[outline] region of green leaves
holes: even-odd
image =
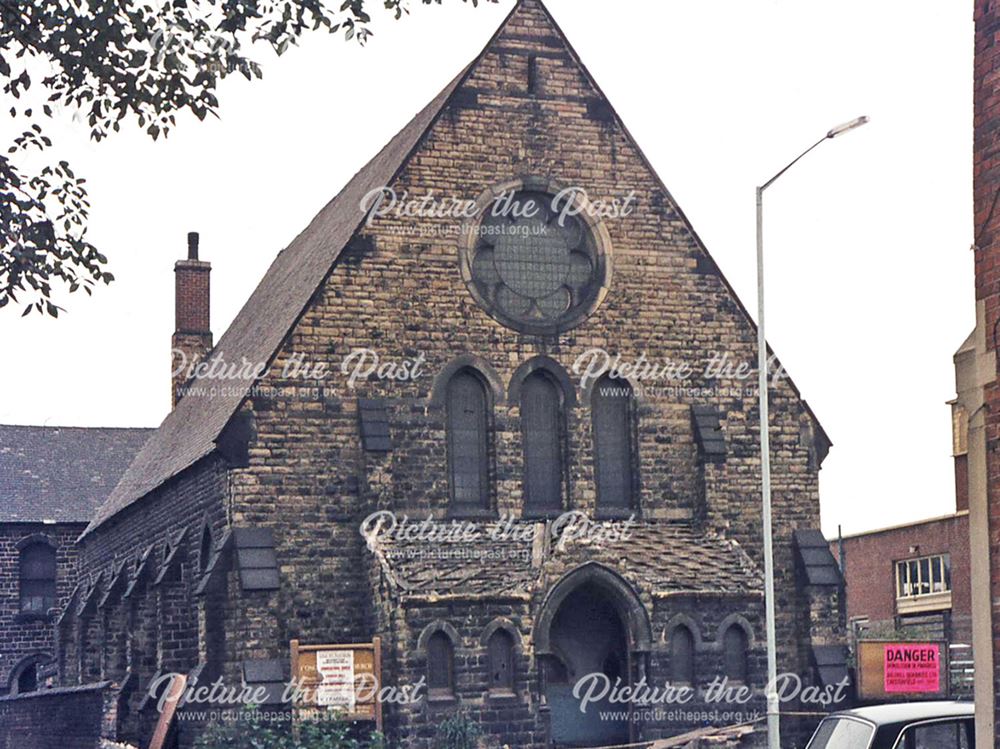
[[[113,282],[113,275],[104,271],[108,259],[86,240],[86,226],[90,207],[84,179],[77,177],[65,159],[43,167],[33,174],[17,167],[11,158],[0,155],[0,308],[16,303],[22,306],[22,317],[35,312],[57,318],[64,309],[52,299],[54,284],[61,284],[70,294],[82,289],[90,296],[93,285]],[[34,124],[17,138],[8,150],[8,154],[19,154],[30,149],[44,151],[52,145],[38,124]]]
[[[32,2],[0,0],[0,86],[11,101],[20,100],[33,86],[42,89],[41,113],[50,118],[58,108],[80,113],[89,126],[91,138],[98,142],[131,121],[155,140],[168,135],[180,113],[189,112],[198,120],[218,115],[217,82],[237,71],[250,80],[264,76],[260,64],[249,57],[248,50],[261,41],[281,55],[309,31],[343,32],[345,40],[364,44],[372,34],[370,8],[380,0],[345,0],[338,6],[321,0],[185,0],[119,2],[115,0],[51,0]],[[54,284],[62,284],[71,294],[82,288],[89,296],[98,283],[110,283],[114,277],[104,270],[107,261],[85,238],[89,206],[82,179],[77,179],[65,160],[30,175],[13,162],[26,154],[51,148],[52,142],[34,121],[41,114],[27,102],[10,107],[10,114],[31,124],[0,158],[0,309],[15,301],[26,303],[24,315],[35,311],[56,317],[61,309],[51,298]],[[382,0],[382,7],[397,19],[407,12],[403,0]],[[43,79],[33,80],[28,70],[49,70]],[[425,5],[442,0],[421,0]]]

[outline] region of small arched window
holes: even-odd
[[[444,631],[439,630],[431,634],[427,641],[427,676],[428,694],[432,697],[439,697],[452,696],[454,692],[454,654],[451,640]]]
[[[728,627],[725,632],[723,645],[726,677],[732,682],[746,683],[748,674],[748,640],[745,630],[740,626],[735,624]]]
[[[695,671],[695,657],[694,638],[692,633],[686,625],[678,625],[671,634],[670,645],[670,664],[671,684],[693,684]]]
[[[481,379],[469,369],[462,369],[449,379],[446,396],[448,459],[453,510],[489,510],[488,453],[488,420],[489,401],[486,389]]]
[[[33,542],[21,549],[19,557],[20,609],[22,613],[43,615],[56,606],[56,550],[45,542]]]
[[[488,642],[489,688],[491,692],[512,693],[514,689],[514,641],[510,633],[502,629],[497,629],[489,638]]]
[[[213,548],[213,541],[210,527],[206,524],[203,529],[199,551],[199,571],[203,574],[206,572]]]
[[[633,391],[626,379],[614,379],[605,375],[594,386],[591,398],[595,472],[598,510],[627,510],[633,506],[633,494],[634,490],[633,467],[632,413]]]
[[[550,376],[541,371],[536,371],[525,378],[521,386],[520,408],[524,458],[524,488],[526,513],[530,515],[544,515],[561,512],[563,487],[562,474],[562,397],[558,386]]]

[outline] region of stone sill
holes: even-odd
[[[908,614],[952,609],[952,596],[951,591],[901,598],[897,598],[896,602],[898,614]]]

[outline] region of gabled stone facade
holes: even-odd
[[[64,682],[111,678],[127,685],[119,713],[122,737],[143,736],[151,705],[141,685],[170,669],[239,683],[263,663],[288,662],[290,641],[351,643],[383,638],[383,684],[404,687],[430,678],[429,693],[417,704],[386,705],[386,730],[399,747],[431,747],[440,721],[464,710],[494,743],[527,748],[571,741],[625,740],[673,735],[701,720],[648,713],[616,725],[572,718],[571,682],[593,670],[630,684],[690,680],[701,689],[718,674],[739,675],[755,692],[745,712],[761,708],[765,678],[756,379],[705,371],[724,354],[733,367],[756,361],[754,325],[686,219],[540,1],[522,0],[482,53],[378,155],[280,256],[207,361],[263,360],[266,372],[225,383],[197,377],[81,539],[85,583],[59,623]],[[843,645],[843,611],[837,579],[813,580],[800,568],[792,533],[819,527],[818,470],[830,442],[789,378],[776,375],[771,390],[779,667],[817,684],[816,648]],[[564,186],[584,187],[591,207],[618,204],[619,210],[576,220],[567,233],[478,244],[482,217],[505,192],[551,196]],[[365,196],[384,186],[419,200],[430,195],[473,202],[480,213],[461,217],[364,213]],[[576,367],[597,349],[626,362],[687,363],[687,378],[588,381]],[[610,385],[631,388],[617,441],[596,437],[598,388]],[[453,382],[463,372],[479,382],[483,421],[457,438]],[[361,533],[367,518],[380,511],[426,523],[431,540]],[[560,514],[576,510],[619,537],[574,539],[556,534]],[[455,521],[485,531],[500,522],[505,533],[455,544],[434,537]],[[381,365],[364,378],[350,374],[376,354]],[[458,475],[479,477],[472,506]],[[326,377],[301,376],[305,365],[326,367]],[[789,719],[785,733],[791,743],[802,729]],[[559,394],[549,419],[547,392]],[[538,510],[542,486],[555,487]]]

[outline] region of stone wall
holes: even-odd
[[[84,524],[48,524],[10,523],[0,525],[0,694],[6,693],[10,687],[10,680],[25,659],[43,655],[48,659],[54,656],[55,650],[53,622],[55,616],[47,615],[22,614],[20,610],[18,544],[36,535],[47,539],[56,549],[58,608],[64,606],[77,582],[77,550],[74,543],[84,528]]]
[[[162,631],[175,606],[196,605],[200,662],[212,643],[224,650],[224,674],[238,683],[242,660],[287,659],[289,639],[308,643],[366,641],[378,633],[387,639],[386,672],[403,684],[426,668],[416,642],[428,619],[445,617],[461,635],[456,672],[460,692],[475,708],[488,734],[518,736],[518,746],[541,745],[545,728],[533,690],[532,611],[541,601],[514,602],[488,598],[404,607],[382,594],[358,527],[375,508],[419,517],[450,514],[444,409],[438,397],[440,374],[458,359],[474,362],[494,387],[491,417],[491,516],[523,514],[521,412],[509,389],[525,364],[543,355],[565,374],[565,509],[596,510],[590,394],[572,371],[577,358],[598,347],[627,361],[687,362],[695,374],[685,383],[656,382],[637,397],[636,444],[640,521],[684,523],[734,539],[760,558],[757,394],[747,381],[704,374],[711,357],[726,354],[735,366],[756,362],[754,326],[681,214],[536,1],[521,4],[396,178],[397,193],[452,195],[469,199],[516,175],[539,175],[586,188],[594,200],[637,196],[634,214],[605,220],[614,268],[608,297],[587,321],[560,336],[527,335],[500,326],[477,305],[458,272],[458,227],[451,219],[380,218],[346,249],[280,348],[268,373],[243,408],[254,425],[246,466],[225,466],[219,458],[201,462],[88,535],[83,548],[84,570],[109,584],[115,565],[155,543],[157,561],[171,536],[187,528],[184,587],[160,588],[155,665],[187,663],[193,638],[188,620],[178,622],[176,639]],[[819,526],[817,466],[814,419],[790,381],[779,377],[770,391],[781,670],[805,670],[809,603],[796,584],[790,537],[794,528]],[[218,539],[224,525],[265,527],[274,532],[280,577],[279,590],[244,591],[236,569],[222,569],[224,584],[198,597],[198,538],[206,517]],[[481,631],[497,616],[517,621],[523,638],[520,706],[483,702]],[[716,658],[715,628],[724,615],[739,612],[753,628],[753,680],[762,687],[760,601],[665,600],[655,603],[646,591],[651,617],[661,633],[667,618],[684,609],[699,622],[706,665]],[[373,378],[350,384],[341,367],[358,348],[372,350],[385,363],[420,362],[420,374],[406,381]],[[385,398],[392,445],[388,452],[366,452],[360,441],[358,399]],[[704,463],[692,424],[692,406],[709,404],[720,412],[726,459]],[[388,715],[408,747],[414,737],[427,742],[442,711],[425,705],[412,714]],[[336,373],[318,387],[282,373],[298,357]],[[648,658],[662,681],[663,643]],[[175,659],[163,648],[176,641]]]

